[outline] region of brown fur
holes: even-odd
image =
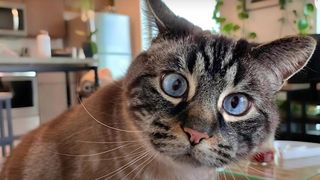
[[[97,122],[85,111],[83,106],[78,105],[55,119],[33,131],[24,137],[5,164],[4,168],[1,173],[1,179],[15,180],[26,179],[38,180],[43,179],[96,179],[112,172],[134,159],[134,157],[128,156],[125,160],[117,157],[128,155],[141,146],[139,151],[145,152],[151,149],[149,144],[141,138],[139,133],[121,132],[107,128]],[[130,120],[125,118],[127,115],[121,111],[120,105],[125,102],[122,96],[121,81],[100,90],[86,101],[85,100],[84,105],[91,114],[97,119],[110,126],[117,125],[115,127],[133,131],[137,130]],[[139,172],[140,176],[136,174],[143,166],[135,170],[136,167],[144,162],[150,162],[151,154],[140,159],[132,166],[119,173],[108,175],[112,179],[119,179],[134,170],[129,176],[128,177],[139,179],[196,179],[196,175],[205,169],[207,174],[213,173],[206,168],[194,168],[183,166],[173,171],[171,169],[177,166],[168,159],[164,157],[158,157],[143,170]],[[142,139],[141,142],[133,143],[129,145],[107,153],[99,155],[89,155],[115,149],[123,144],[112,144],[106,144],[79,142],[80,141],[108,142],[121,141],[132,141],[137,139]],[[188,172],[193,169],[192,175],[181,175],[182,170]],[[88,155],[81,157],[72,155]]]
[[[251,44],[244,40],[234,40],[208,33],[195,26],[184,19],[176,16],[160,0],[147,0],[148,4],[152,11],[159,27],[159,34],[146,52],[140,54],[133,62],[123,80],[101,89],[84,102],[50,122],[42,126],[25,137],[8,160],[1,174],[1,178],[13,180],[20,179],[34,180],[47,179],[129,179],[156,180],[177,180],[214,179],[214,168],[221,167],[247,157],[274,134],[279,119],[274,102],[274,95],[284,81],[304,66],[314,51],[316,43],[311,37],[287,37],[263,45]],[[164,78],[172,72],[188,81],[190,92],[186,91],[183,97],[175,98],[164,91],[163,84]],[[225,100],[235,95],[244,95],[250,103],[245,114],[232,114],[224,104]],[[184,127],[205,133],[211,137],[202,139],[198,144],[192,144],[188,134],[183,131]]]

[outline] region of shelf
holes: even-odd
[[[308,89],[305,89],[301,90],[297,90],[287,91],[287,100],[289,100],[293,102],[301,102],[309,104],[320,104],[320,91],[316,91]]]
[[[282,133],[278,133],[275,138],[277,140],[293,140],[297,141],[312,142],[320,143],[320,136],[314,135],[305,134],[299,133],[286,133],[280,132]]]
[[[297,123],[312,124],[320,124],[320,118],[318,119],[302,118],[292,118],[291,117],[290,122]],[[281,123],[285,124],[285,123],[289,121],[286,119],[282,119]]]

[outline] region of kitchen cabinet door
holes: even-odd
[[[66,28],[63,15],[64,9],[64,1],[62,0],[24,0],[25,4],[26,4],[27,18],[27,25],[28,36],[34,37],[38,34],[40,30],[44,30],[48,31],[50,36],[53,38],[62,38],[65,36]]]

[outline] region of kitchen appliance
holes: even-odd
[[[131,46],[130,25],[130,20],[129,16],[122,15],[108,12],[100,12],[95,14],[95,24],[97,31],[97,40],[99,64],[100,69],[106,67],[111,70],[112,76],[114,79],[118,79],[122,77],[126,72],[131,62],[132,58]]]
[[[36,76],[36,72],[24,72],[22,73],[0,73],[0,92],[10,92],[13,94],[12,103],[12,112],[13,130],[14,136],[18,136],[22,135],[35,128],[39,126],[40,122],[39,112],[38,97],[38,88]]]
[[[27,35],[26,11],[26,6],[22,3],[6,2],[0,1],[0,35],[8,35],[19,36],[23,36]]]

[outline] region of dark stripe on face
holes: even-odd
[[[199,51],[202,55],[202,56],[204,59],[205,66],[205,70],[208,70],[210,65],[210,57],[206,54],[205,49],[205,48],[207,44],[206,45],[206,40],[204,39],[202,40],[200,40]]]
[[[237,68],[237,72],[235,77],[233,85],[234,83],[235,87],[237,85],[241,82],[244,77],[245,73],[245,69],[242,62],[241,58],[242,58],[246,57],[248,53],[252,47],[246,40],[240,39],[237,43],[234,49],[233,53],[233,57],[229,64],[226,67],[226,68],[230,68],[236,62],[238,62]]]
[[[221,113],[218,113],[217,117],[218,121],[218,125],[219,129],[223,131],[224,130],[226,130],[227,126],[226,122],[223,117]]]
[[[227,46],[228,42],[223,39],[219,39],[221,40],[216,40],[210,44],[211,49],[213,49],[211,53],[213,53],[213,63],[211,64],[210,73],[210,74],[215,75],[216,73],[220,73],[221,75],[225,74],[221,71],[222,62],[225,58],[226,53],[228,48]]]
[[[197,53],[196,49],[193,48],[192,51],[191,49],[187,57],[187,61],[186,59],[187,63],[188,69],[191,74],[193,73],[194,68],[197,58]]]
[[[152,107],[155,107],[149,104],[143,104],[141,105],[137,105],[131,106],[130,105],[129,110],[134,111],[147,110],[145,111],[152,112],[156,110]]]
[[[218,155],[224,157],[226,159],[231,159],[231,155],[227,153],[220,150],[214,149],[213,148],[213,152],[217,153]]]
[[[232,147],[227,145],[218,144],[218,147],[222,149],[228,150],[232,150]]]
[[[253,144],[252,137],[252,133],[249,134],[240,132],[238,133],[240,140],[239,139],[240,143],[242,141],[247,144],[249,150],[250,150],[254,147]]]
[[[236,59],[244,56],[249,52],[251,47],[252,47],[246,40],[242,39],[241,39],[239,40],[238,40],[233,52],[233,57]]]
[[[166,130],[166,131],[170,130],[170,127],[156,120],[152,122],[152,126],[153,125],[162,129]]]
[[[186,110],[187,107],[189,103],[184,101],[181,102],[176,106],[172,109],[171,108],[170,114],[174,116],[175,116]]]
[[[241,63],[242,62],[238,62],[237,66],[237,70],[234,80],[233,84],[235,85],[233,86],[237,86],[245,77],[245,70]]]
[[[138,86],[146,80],[147,79],[154,78],[157,76],[154,74],[145,74],[138,76],[135,80],[128,85],[128,89],[132,89]]]
[[[216,158],[216,160],[223,164],[227,164],[227,161],[224,160],[220,158]]]
[[[172,135],[170,135],[166,133],[155,132],[157,133],[152,133],[151,135],[154,140],[163,139],[175,139],[176,137]]]
[[[272,131],[271,130],[270,123],[272,122],[269,122],[269,117],[268,113],[265,112],[261,109],[257,108],[257,110],[259,113],[260,114],[264,117],[263,123],[264,121],[265,123],[265,127],[267,135],[268,134]]]

